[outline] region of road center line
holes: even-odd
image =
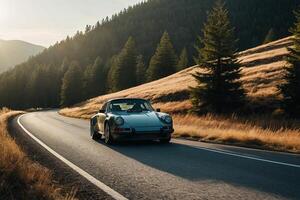
[[[214,149],[203,147],[201,147],[193,145],[193,147],[203,150],[212,152],[227,155],[237,157],[253,160],[264,162],[275,164],[286,166],[298,168],[300,168],[300,165],[287,163],[286,162],[282,162],[271,160],[261,158],[250,156],[234,153],[229,152],[227,151]]]
[[[128,199],[114,190],[97,179],[88,173],[71,162],[56,152],[40,140],[31,133],[21,124],[20,120],[25,114],[18,117],[17,121],[20,127],[34,140],[52,154],[56,157],[74,170],[89,181],[99,188],[112,197],[117,200],[128,200]]]

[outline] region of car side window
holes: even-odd
[[[111,112],[112,108],[112,104],[110,103],[108,103],[107,106],[107,111],[108,113]]]

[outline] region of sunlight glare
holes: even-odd
[[[0,0],[0,22],[5,22],[9,16],[9,7],[8,2],[4,0]]]

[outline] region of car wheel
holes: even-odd
[[[162,144],[166,144],[170,143],[171,139],[171,137],[170,137],[166,139],[160,139],[159,143],[160,142]]]
[[[95,130],[93,125],[91,121],[90,130],[90,134],[92,139],[95,140],[99,139],[99,133],[96,131]]]
[[[108,123],[105,125],[104,138],[105,136],[105,143],[108,144],[113,144],[114,141],[113,140],[112,135],[111,137],[110,127]]]

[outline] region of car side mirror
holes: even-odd
[[[158,112],[161,112],[161,109],[159,108],[155,110]]]
[[[100,108],[99,113],[105,113],[105,110],[101,110]]]

